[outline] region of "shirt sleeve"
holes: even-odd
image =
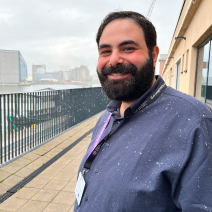
[[[186,142],[186,148],[183,165],[180,173],[178,177],[176,188],[174,196],[174,201],[176,205],[180,208],[182,212],[201,212],[212,211],[212,119],[204,119],[197,124],[190,134]]]

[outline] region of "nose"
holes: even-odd
[[[110,57],[110,64],[111,66],[116,67],[118,65],[123,63],[124,61],[120,54],[118,53],[120,52],[114,51],[113,52]]]

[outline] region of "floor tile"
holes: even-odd
[[[0,210],[4,210],[12,212],[15,212],[16,211],[24,205],[28,200],[17,198],[16,198],[12,196],[12,197],[9,198],[2,203],[0,205]]]
[[[12,187],[3,183],[0,183],[0,195],[1,195],[11,188]]]
[[[16,172],[22,168],[22,167],[16,164],[11,164],[13,163],[9,164],[8,164],[2,167],[1,170],[5,171],[12,174]]]
[[[28,199],[28,200],[32,198],[40,189],[34,188],[22,187],[24,188],[22,188],[13,195],[14,197],[24,199]]]
[[[54,198],[52,202],[55,203],[64,204],[71,205],[71,207],[74,203],[76,198],[74,193],[72,192],[68,192],[60,191],[58,195]]]
[[[67,183],[66,181],[52,180],[46,185],[45,185],[44,189],[55,190],[62,190],[63,188]]]
[[[53,198],[57,195],[59,191],[50,190],[42,189],[33,197],[32,196],[32,200],[42,201],[47,202],[51,202]]]
[[[0,169],[0,182],[11,175],[12,174],[8,172]]]
[[[55,175],[53,179],[55,180],[66,181],[68,182],[75,174],[76,173],[70,173],[72,172],[67,173],[69,172],[65,173],[60,173],[62,172],[58,173],[56,176]]]
[[[43,210],[48,204],[48,202],[43,202],[39,201],[29,200],[28,202],[21,207],[18,211],[19,212],[39,212],[43,211]]]
[[[49,180],[53,179],[54,176],[58,174],[58,172],[51,170],[47,170],[45,169],[44,171],[37,176],[37,178],[49,179]]]
[[[12,187],[13,186],[18,183],[25,178],[19,176],[13,175],[11,175],[11,176],[4,180],[4,184],[5,184]]]
[[[73,212],[74,210],[74,206],[72,206],[70,210],[67,212]]]
[[[23,177],[24,178],[31,174],[34,170],[30,169],[23,167],[25,168],[23,168],[14,174],[17,176]]]
[[[26,158],[22,157],[20,158],[16,159],[18,160],[13,161],[13,163],[18,165],[22,167],[26,166],[27,165],[32,162],[32,161]]]
[[[71,181],[69,182],[68,182],[62,190],[62,191],[75,192],[76,183],[72,181]]]
[[[32,152],[30,152],[26,154],[22,157],[32,160],[30,161],[33,161],[40,157],[41,156]]]
[[[43,188],[50,180],[49,179],[45,179],[35,178],[27,184],[26,183],[26,187],[39,188]]]
[[[70,205],[59,204],[51,203],[44,209],[44,211],[42,212],[68,212],[70,208]]]

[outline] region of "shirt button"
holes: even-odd
[[[88,197],[85,197],[85,201],[88,201]]]
[[[95,172],[98,173],[99,171],[99,169],[95,169]]]
[[[108,147],[111,145],[109,143],[105,143],[105,146]]]

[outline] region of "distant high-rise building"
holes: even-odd
[[[66,72],[64,71],[69,71],[70,67],[68,66],[60,66],[60,71]]]
[[[27,76],[27,65],[23,57],[20,52],[21,51],[15,50],[0,50],[0,83],[7,84],[17,84],[26,80]]]
[[[52,76],[53,75],[46,74],[46,66],[45,64],[39,65],[34,65],[33,63],[32,68],[32,81],[35,82],[39,81],[40,79],[47,78],[51,78]]]
[[[79,67],[77,67],[71,70],[73,79],[71,80],[80,81],[90,81],[90,71],[87,66],[82,65]]]

